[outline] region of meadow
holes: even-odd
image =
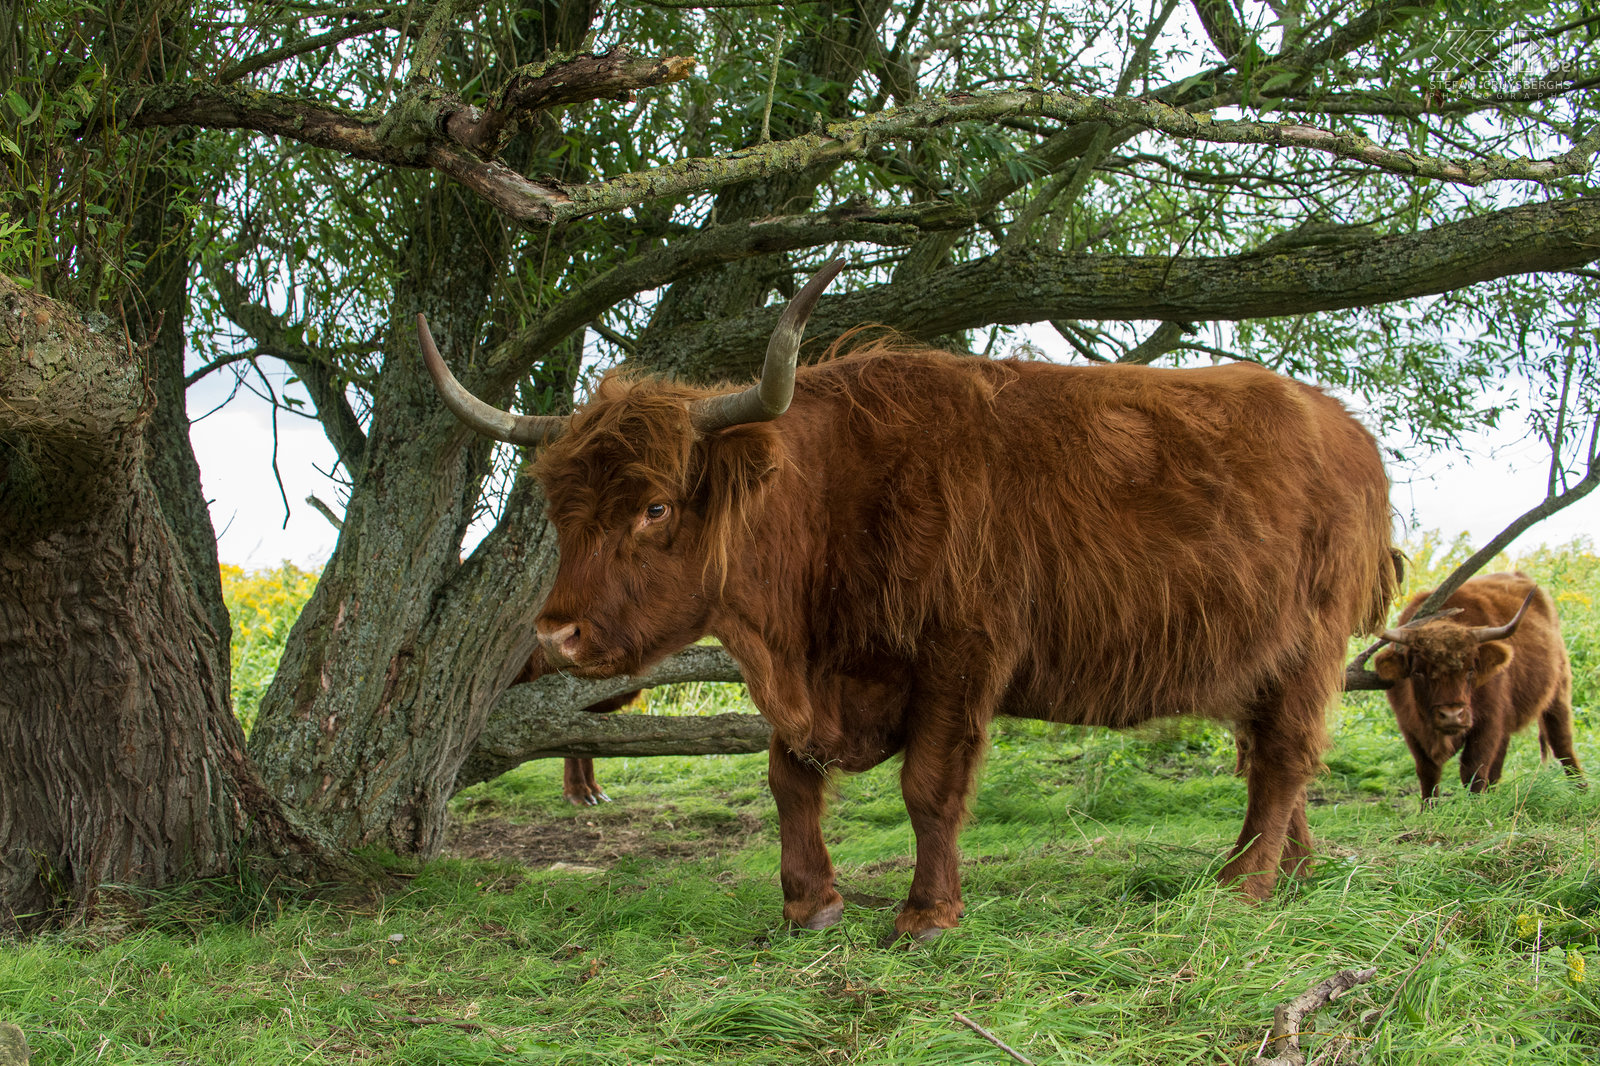
[[[878,946],[909,883],[914,851],[893,764],[842,781],[825,827],[847,902],[844,923],[823,933],[793,933],[781,925],[776,822],[760,756],[599,760],[599,776],[615,803],[577,810],[561,801],[559,761],[536,762],[458,795],[448,857],[416,868],[395,864],[390,891],[300,898],[240,876],[108,911],[95,924],[0,947],[0,1017],[24,1028],[40,1063],[709,1063],[1000,1063],[1016,1061],[956,1017],[961,1014],[1035,1063],[1247,1063],[1260,1049],[1276,1006],[1341,969],[1376,967],[1376,976],[1319,1012],[1305,1041],[1311,1063],[1592,1063],[1600,1052],[1600,790],[1580,791],[1540,761],[1532,732],[1516,737],[1500,788],[1474,797],[1447,770],[1445,798],[1420,812],[1413,767],[1381,694],[1348,697],[1333,715],[1334,746],[1310,799],[1318,866],[1259,906],[1216,888],[1212,879],[1237,831],[1245,797],[1228,731],[1201,723],[1163,723],[1135,734],[1000,722],[963,839],[966,913],[961,929],[911,951]],[[1514,560],[1556,592],[1575,669],[1579,758],[1600,767],[1600,558],[1586,541]],[[743,703],[741,687],[702,685],[654,692],[650,713],[704,713]],[[1466,547],[1431,536],[1411,545],[1414,587],[1436,579]]]

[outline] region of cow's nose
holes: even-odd
[[[1464,705],[1447,705],[1434,708],[1437,722],[1441,726],[1459,729],[1465,725],[1466,709]]]
[[[536,626],[537,637],[551,663],[556,666],[571,664],[575,659],[581,637],[579,624],[575,622],[562,623],[558,625],[539,622]]]

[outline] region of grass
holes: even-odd
[[[850,902],[843,926],[803,936],[780,927],[775,824],[760,756],[605,760],[600,767],[614,805],[578,811],[561,803],[558,762],[532,763],[457,800],[463,836],[476,828],[507,842],[523,834],[569,845],[567,870],[453,857],[410,872],[403,888],[378,899],[287,901],[236,887],[164,901],[114,922],[9,946],[0,960],[0,1017],[22,1024],[41,1062],[701,1063],[997,1063],[1005,1056],[952,1018],[959,1010],[1038,1063],[1233,1063],[1249,1061],[1267,1030],[1274,1006],[1341,968],[1376,965],[1378,977],[1317,1015],[1313,1061],[1591,1063],[1599,1043],[1600,801],[1539,766],[1534,738],[1519,737],[1502,787],[1486,797],[1456,791],[1430,813],[1418,813],[1408,756],[1378,708],[1348,705],[1310,813],[1322,860],[1313,876],[1252,907],[1210,881],[1238,826],[1243,797],[1226,732],[1196,725],[1128,735],[1006,722],[999,731],[963,842],[967,915],[960,930],[912,952],[877,947],[910,880],[912,846],[892,765],[844,781],[825,828]],[[1583,715],[1579,755],[1600,766],[1600,735]]]
[[[1038,1063],[1246,1063],[1262,1044],[1275,1006],[1342,968],[1376,966],[1376,977],[1315,1015],[1312,1063],[1593,1063],[1600,1048],[1600,789],[1582,793],[1538,760],[1535,736],[1517,736],[1500,788],[1476,797],[1453,785],[1434,810],[1419,812],[1413,767],[1381,696],[1346,700],[1309,810],[1320,862],[1262,906],[1246,904],[1211,880],[1238,829],[1245,796],[1226,731],[1197,723],[1168,723],[1133,734],[1001,722],[962,841],[967,914],[960,929],[910,952],[877,946],[909,884],[914,850],[893,764],[843,781],[824,828],[849,906],[840,927],[802,936],[781,926],[776,825],[761,756],[600,760],[599,774],[615,804],[575,810],[561,800],[559,760],[532,763],[457,797],[451,857],[396,874],[399,887],[384,894],[294,898],[248,880],[199,886],[109,911],[94,925],[0,946],[0,1020],[22,1025],[40,1063],[292,1064],[305,1063],[1005,1063],[1006,1055],[953,1018],[960,1011]],[[1600,568],[1582,545],[1533,563],[1563,569],[1561,604],[1579,678],[1578,755],[1600,767],[1600,706],[1593,672],[1600,655]],[[702,686],[655,694],[654,710],[726,709],[738,687]]]

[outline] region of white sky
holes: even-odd
[[[333,470],[334,453],[316,422],[279,413],[278,464],[291,509],[286,528],[283,502],[271,471],[272,435],[270,415],[266,403],[242,391],[231,404],[194,425],[191,435],[202,472],[202,483],[219,537],[219,559],[250,569],[275,566],[286,559],[303,568],[319,567],[330,557],[338,534],[324,517],[304,501],[311,492],[342,512],[336,484],[317,470]],[[1543,498],[1547,459],[1539,442],[1523,439],[1525,428],[1518,424],[1474,439],[1466,452],[1439,455],[1414,463],[1390,463],[1393,505],[1404,520],[1423,530],[1436,529],[1448,537],[1464,531],[1479,545]],[[1530,529],[1510,549],[1513,555],[1542,544],[1563,544],[1580,535],[1594,536],[1600,529],[1600,492]],[[199,417],[226,394],[225,372],[189,390],[190,418]]]

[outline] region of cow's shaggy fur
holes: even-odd
[[[742,664],[754,703],[775,727],[769,777],[779,810],[786,917],[812,928],[832,923],[843,909],[819,826],[829,771],[859,771],[903,753],[902,789],[917,839],[917,870],[896,930],[921,936],[955,925],[962,908],[955,841],[994,714],[1125,728],[1159,716],[1196,715],[1234,723],[1249,752],[1245,823],[1221,876],[1257,898],[1309,857],[1304,791],[1326,745],[1324,708],[1339,689],[1347,637],[1380,625],[1396,585],[1385,474],[1372,436],[1324,393],[1247,363],[1188,370],[990,361],[885,341],[799,369],[791,409],[775,421],[698,435],[685,406],[708,391],[613,373],[537,462],[561,548],[561,565],[538,625],[564,634],[566,668],[592,676],[636,671],[709,632]]]
[[[1561,637],[1558,616],[1550,596],[1523,573],[1502,573],[1468,580],[1440,606],[1461,609],[1459,614],[1426,622],[1412,631],[1405,645],[1390,645],[1374,658],[1374,671],[1394,684],[1387,694],[1401,731],[1413,755],[1424,808],[1437,795],[1443,765],[1459,751],[1461,781],[1475,793],[1499,781],[1511,735],[1538,721],[1542,757],[1553,751],[1570,776],[1581,776],[1581,767],[1573,750],[1570,663]],[[1505,625],[1516,613],[1530,592],[1535,593],[1514,633],[1505,639],[1479,643],[1472,629]],[[1416,593],[1400,614],[1400,624],[1409,621],[1431,590]]]

